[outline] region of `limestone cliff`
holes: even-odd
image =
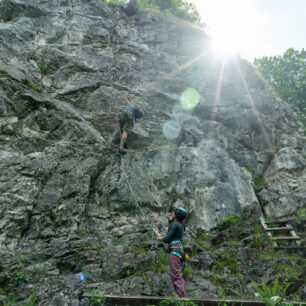
[[[46,290],[39,292],[40,305],[47,305],[54,293],[71,305],[77,305],[77,293],[72,290],[77,274],[85,267],[91,271],[95,281],[124,278],[132,271],[157,260],[155,252],[134,259],[133,248],[119,242],[137,242],[151,235],[151,227],[142,216],[123,176],[124,171],[146,216],[163,232],[167,224],[169,214],[176,205],[183,205],[189,212],[188,227],[197,234],[215,227],[225,216],[238,215],[248,206],[259,206],[259,199],[268,215],[281,216],[294,213],[298,207],[305,205],[305,156],[306,152],[305,141],[298,132],[299,126],[295,115],[286,104],[278,101],[250,64],[239,58],[224,62],[215,58],[209,50],[209,37],[202,31],[174,18],[167,21],[154,12],[141,12],[130,18],[121,10],[107,6],[103,0],[0,0],[0,259],[0,285],[12,284],[12,274],[20,266],[20,256],[28,256],[35,265],[51,272],[37,281]],[[117,153],[119,137],[118,127],[114,119],[119,110],[129,105],[137,105],[144,113],[144,118],[140,120],[128,137],[129,152],[124,158],[124,168]],[[258,199],[254,190],[256,177],[266,181]],[[55,261],[56,269],[51,269],[51,260]],[[52,305],[63,305],[54,300]],[[76,252],[86,248],[88,252]],[[100,257],[98,249],[105,253]],[[114,263],[114,253],[118,261]]]

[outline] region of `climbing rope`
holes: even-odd
[[[135,193],[131,185],[127,175],[126,174],[124,170],[124,161],[122,155],[121,158],[121,167],[123,174],[124,178],[125,178],[131,194],[136,204],[136,205],[139,209],[143,217],[150,226],[152,230],[152,240],[151,249],[153,249],[154,245],[154,239],[155,229],[153,225],[147,217],[143,211],[143,210],[140,205],[135,195]]]

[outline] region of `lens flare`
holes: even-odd
[[[164,136],[168,139],[174,139],[178,137],[180,133],[181,129],[181,128],[178,122],[174,120],[171,120],[166,122],[163,127],[163,132]]]
[[[192,118],[191,112],[184,109],[181,104],[178,103],[173,106],[172,113],[174,118],[179,122],[183,122],[188,120]]]
[[[187,88],[182,94],[180,103],[185,110],[191,110],[195,108],[199,102],[200,96],[199,92],[195,89],[191,88]]]

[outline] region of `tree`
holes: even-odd
[[[257,69],[270,84],[274,89],[281,99],[287,101],[292,107],[297,114],[298,117],[304,126],[304,131],[306,128],[306,52],[303,48],[300,52],[290,47],[282,56],[264,57],[254,60],[254,64]]]

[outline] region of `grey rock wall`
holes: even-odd
[[[209,49],[210,40],[202,31],[175,19],[166,20],[153,12],[143,12],[133,17],[126,16],[121,10],[108,7],[104,1],[67,0],[0,0],[0,265],[0,283],[6,286],[13,283],[12,272],[20,267],[20,259],[16,254],[23,254],[30,262],[47,264],[47,275],[50,279],[50,289],[37,293],[41,302],[55,296],[53,305],[59,305],[56,299],[78,299],[73,286],[78,272],[86,267],[92,271],[97,282],[107,275],[112,278],[126,278],[125,270],[106,256],[100,257],[99,248],[115,254],[121,264],[137,270],[145,261],[132,262],[134,252],[132,248],[120,253],[115,245],[127,241],[135,243],[151,235],[151,227],[143,217],[132,196],[123,173],[127,176],[145,216],[163,232],[166,228],[170,212],[177,205],[183,205],[189,212],[187,224],[195,233],[215,227],[223,217],[240,213],[246,206],[259,205],[253,187],[253,179],[249,169],[255,175],[264,174],[270,184],[260,194],[266,213],[278,216],[305,204],[305,141],[298,133],[298,124],[294,113],[283,103],[278,102],[247,61],[236,58],[225,63],[215,58]],[[129,152],[122,167],[117,151],[119,139],[118,127],[114,119],[119,110],[129,105],[139,106],[146,114],[128,136]],[[271,153],[278,146],[286,147],[275,155]],[[91,251],[89,257],[78,250]],[[142,260],[154,260],[153,255]]]

